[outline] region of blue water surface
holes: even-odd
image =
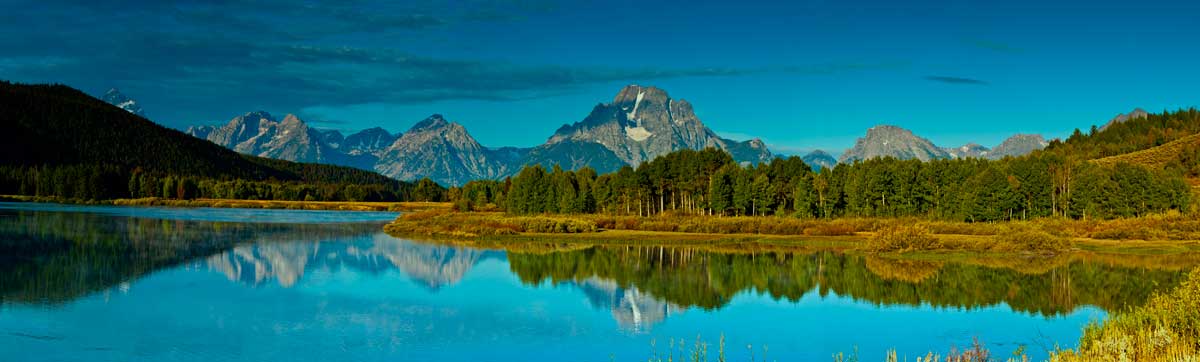
[[[0,297],[0,361],[518,361],[550,359],[576,361],[643,361],[683,340],[691,347],[698,338],[708,344],[709,360],[715,360],[722,335],[730,360],[747,360],[751,354],[777,361],[830,361],[834,353],[857,351],[864,361],[881,360],[890,348],[910,357],[967,345],[977,338],[1000,357],[1020,348],[1041,359],[1053,345],[1073,346],[1086,322],[1105,318],[1105,309],[1086,302],[1105,303],[1112,297],[1067,295],[1090,285],[1064,286],[1060,275],[1021,273],[980,267],[941,265],[908,277],[887,277],[886,265],[839,253],[748,255],[721,255],[691,250],[644,251],[640,249],[597,247],[514,253],[400,239],[381,233],[381,223],[396,216],[390,213],[70,206],[33,204],[0,204],[0,235],[7,240]],[[1081,279],[1121,280],[1127,272],[1100,266],[1068,264],[1053,271]],[[923,283],[957,283],[957,278],[975,273],[992,285],[962,285],[955,291],[922,290]]]

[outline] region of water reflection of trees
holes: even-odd
[[[327,240],[352,235],[378,232],[379,224],[300,224],[216,222],[138,218],[85,213],[0,210],[0,302],[35,303],[61,303],[148,275],[152,272],[218,253],[238,244],[263,240]]]
[[[726,305],[733,296],[746,290],[765,293],[775,298],[795,301],[812,292],[822,296],[834,293],[882,305],[930,305],[938,307],[973,308],[1006,303],[1015,310],[1050,315],[1067,313],[1082,305],[1094,305],[1110,311],[1142,303],[1153,291],[1177,284],[1185,274],[1181,270],[1155,269],[1151,264],[1140,265],[1136,262],[1124,265],[1078,256],[1052,259],[1028,258],[1008,262],[1009,268],[970,262],[938,262],[855,255],[833,252],[800,252],[726,253],[688,248],[617,246],[597,246],[581,250],[546,254],[509,254],[511,268],[524,282],[534,284],[549,280],[556,283],[577,282],[597,279],[614,281],[619,287],[636,289],[672,304],[713,309]]]
[[[792,301],[813,293],[823,296],[833,293],[882,305],[925,305],[970,308],[1006,303],[1016,310],[1051,315],[1069,312],[1082,305],[1095,305],[1110,311],[1142,303],[1154,291],[1175,285],[1183,278],[1182,268],[1197,264],[1195,259],[1081,254],[1051,258],[1023,258],[929,261],[846,254],[841,252],[767,248],[744,251],[755,246],[738,245],[734,250],[693,247],[635,246],[598,246],[524,243],[508,251],[510,270],[527,285],[549,282],[576,285],[596,308],[608,309],[623,328],[639,331],[686,307],[721,308],[740,292],[753,291]],[[396,269],[432,291],[459,282],[479,261],[503,255],[495,250],[400,240],[379,233],[379,224],[270,224],[150,219],[81,213],[27,211],[0,211],[0,302],[59,303],[128,282],[158,270],[195,261],[249,286],[272,282],[288,288],[315,268],[377,274]]]

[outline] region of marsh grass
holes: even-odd
[[[679,240],[709,242],[772,240],[787,242],[834,239],[852,243],[865,252],[902,253],[928,251],[965,251],[989,253],[1057,254],[1083,248],[1121,252],[1138,249],[1157,250],[1162,253],[1192,252],[1200,249],[1200,220],[1177,212],[1129,219],[1103,220],[1078,220],[1055,218],[989,223],[969,223],[910,218],[803,219],[777,216],[724,217],[668,214],[646,217],[587,214],[565,215],[513,215],[500,212],[453,212],[447,207],[403,215],[385,228],[388,232],[398,236],[428,236],[462,238],[513,236],[547,238],[561,235],[574,241],[606,242]]]
[[[1122,313],[1118,313],[1103,323],[1092,323],[1085,328],[1078,350],[1059,351],[1050,357],[1052,362],[1097,361],[1200,361],[1200,268],[1190,272],[1189,278],[1172,292],[1154,296],[1144,305]]]
[[[442,210],[429,210],[401,215],[396,221],[385,226],[385,231],[393,234],[456,237],[470,238],[484,236],[518,235],[524,233],[569,234],[594,232],[598,230],[594,222],[579,218],[560,216],[514,216],[502,213],[465,213]]]

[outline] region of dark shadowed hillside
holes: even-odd
[[[60,85],[28,85],[0,82],[0,165],[6,170],[0,179],[6,186],[2,192],[89,198],[143,196],[164,196],[203,195],[203,192],[184,192],[184,188],[200,190],[201,180],[222,181],[234,180],[294,184],[298,183],[331,185],[325,196],[335,195],[346,186],[354,184],[374,186],[374,191],[389,190],[388,195],[396,196],[412,186],[372,172],[345,167],[290,162],[247,156],[157,124],[69,87]],[[267,187],[238,185],[242,188],[257,190],[240,193],[255,198],[276,198]],[[138,175],[151,175],[155,183],[154,188],[140,187]],[[315,193],[300,192],[293,197],[304,197]],[[75,184],[79,187],[64,187],[63,184]],[[335,197],[316,197],[323,200]]]

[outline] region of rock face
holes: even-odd
[[[399,138],[399,135],[394,135],[379,127],[373,127],[350,135],[346,137],[339,149],[348,154],[355,155],[369,154],[378,156]]]
[[[1000,144],[993,148],[988,155],[988,159],[1000,159],[1009,156],[1015,157],[1025,155],[1037,150],[1044,149],[1049,143],[1045,140],[1043,136],[1034,134],[1017,134],[1005,140]]]
[[[104,94],[104,95],[101,99],[105,102],[111,104],[136,115],[143,117],[145,117],[144,111],[136,101],[123,94],[116,88],[112,88]]]
[[[568,140],[560,142],[548,143],[528,150],[523,159],[519,159],[514,165],[513,172],[518,172],[521,166],[539,164],[549,169],[556,165],[568,170],[576,170],[586,167],[590,167],[601,174],[616,171],[627,164],[610,150],[597,143]]]
[[[989,148],[976,143],[968,143],[957,148],[945,148],[944,151],[951,155],[952,158],[988,158],[991,151]]]
[[[687,100],[673,100],[662,89],[632,85],[621,90],[611,103],[598,105],[583,121],[561,127],[545,144],[531,148],[506,147],[493,149],[482,146],[459,124],[434,115],[424,120],[402,135],[393,135],[381,128],[370,128],[345,137],[337,131],[312,129],[296,116],[290,115],[278,122],[267,112],[252,112],[235,118],[223,126],[198,126],[187,129],[189,134],[247,154],[295,161],[339,164],[373,170],[392,178],[411,180],[427,177],[445,185],[460,185],[475,179],[497,179],[516,174],[524,165],[539,164],[548,168],[557,165],[569,170],[590,167],[601,173],[614,171],[625,165],[637,165],[673,151],[713,147],[727,151],[739,162],[750,163],[769,162],[773,156],[761,140],[737,141],[721,138],[699,121]]]
[[[815,171],[818,171],[822,168],[827,168],[832,169],[838,164],[838,160],[828,153],[821,150],[815,150],[802,157],[802,160]]]
[[[320,142],[332,148],[337,149],[341,146],[344,141],[344,137],[340,131],[329,129],[314,129],[313,130],[316,137]]]
[[[448,121],[439,115],[434,115],[419,123],[377,154],[379,160],[374,169],[382,174],[402,180],[410,180],[426,177],[447,185],[459,185],[474,179],[497,179],[515,174],[525,165],[539,164],[548,168],[557,165],[569,170],[590,167],[601,173],[614,171],[625,165],[636,165],[672,151],[713,147],[726,150],[738,161],[755,163],[769,161],[772,157],[765,144],[759,139],[741,142],[721,138],[701,123],[686,100],[673,100],[662,90],[653,87],[627,86],[619,93],[612,103],[599,105],[581,122],[561,127],[545,144],[531,148],[509,147],[490,149],[479,144],[462,125]],[[343,149],[353,147],[357,142],[353,136],[346,138]]]
[[[621,90],[610,104],[598,104],[585,119],[579,122],[561,127],[548,141],[548,145],[566,142],[578,144],[595,143],[603,146],[624,162],[634,166],[670,152],[683,149],[697,150],[712,147],[724,150],[734,155],[735,160],[754,163],[771,161],[771,154],[759,139],[741,142],[720,138],[697,118],[690,103],[685,100],[674,100],[664,91],[658,88],[630,85]],[[558,147],[564,152],[570,147]]]
[[[412,180],[426,177],[444,184],[453,185],[460,185],[475,179],[495,179],[503,177],[509,173],[508,165],[493,156],[493,152],[479,144],[466,130],[461,124],[447,121],[440,115],[434,114],[414,126],[383,151],[378,162],[374,167],[376,171],[387,176],[403,180]]]
[[[866,136],[858,139],[854,147],[844,153],[841,157],[840,162],[848,163],[856,161],[882,157],[892,157],[900,159],[917,159],[923,161],[950,158],[954,157],[944,150],[938,147],[928,140],[914,135],[911,131],[894,126],[880,125],[869,129]]]
[[[374,163],[374,157],[354,157],[344,154],[337,150],[337,145],[341,138],[341,134],[335,131],[324,131],[311,128],[296,116],[289,114],[281,121],[277,121],[267,112],[258,111],[245,114],[234,118],[226,124],[219,127],[207,126],[191,127],[186,132],[196,137],[202,138],[244,154],[300,162],[335,164],[369,169]]]
[[[992,149],[972,142],[956,148],[940,148],[928,140],[915,135],[910,131],[895,126],[878,126],[870,129],[866,136],[857,140],[855,147],[842,156],[841,162],[850,162],[879,157],[892,157],[900,159],[918,159],[924,161],[936,159],[965,158],[977,158],[997,160],[1009,156],[1021,156],[1046,147],[1048,143],[1041,135],[1031,134],[1017,134],[1007,139]]]
[[[1102,130],[1106,129],[1109,127],[1116,124],[1125,122],[1129,120],[1143,118],[1147,117],[1149,114],[1148,112],[1140,108],[1136,108],[1129,113],[1121,114],[1117,115],[1103,126],[1099,129]]]

